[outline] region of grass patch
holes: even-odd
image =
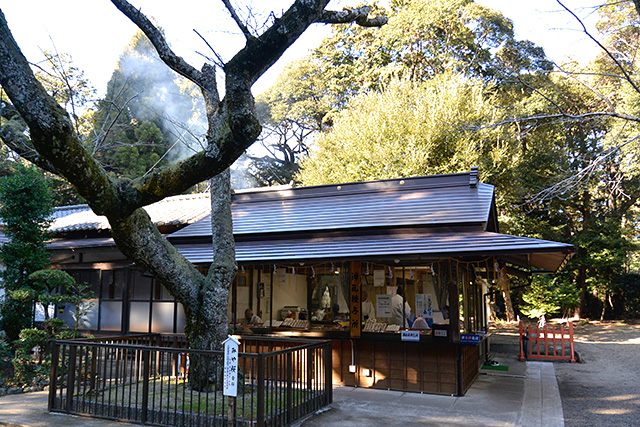
[[[187,379],[172,377],[157,377],[149,380],[149,388],[148,409],[157,411],[212,414],[225,416],[231,399],[223,394],[222,388],[206,392],[200,392],[190,389]],[[92,391],[85,394],[84,399],[118,405],[136,407],[141,408],[143,399],[143,382],[139,381],[121,385],[115,385],[104,389],[99,392]],[[243,391],[239,390],[236,400],[236,417],[252,418],[257,415],[258,407],[257,387],[252,384],[244,384]],[[287,408],[286,388],[283,382],[274,382],[269,386],[265,387],[265,414],[274,414]],[[323,393],[292,388],[291,397],[291,406],[295,407],[302,404],[316,396],[320,397]],[[78,399],[83,399],[83,395],[76,395]]]

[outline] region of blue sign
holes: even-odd
[[[480,342],[480,335],[476,334],[461,334],[460,337],[461,343],[472,344],[479,344]]]

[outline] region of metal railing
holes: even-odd
[[[149,334],[132,336],[71,340],[56,340],[52,342],[52,364],[49,397],[49,411],[163,426],[270,426],[289,425],[299,418],[316,411],[332,402],[331,345],[329,341],[242,336],[238,364],[238,393],[236,399],[223,395],[222,378],[223,352],[186,349],[186,341],[181,337]]]

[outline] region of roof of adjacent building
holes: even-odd
[[[564,265],[574,251],[573,245],[537,239],[499,234],[497,226],[493,186],[477,182],[477,170],[464,173],[307,187],[284,187],[243,190],[232,194],[232,208],[237,261],[249,263],[363,259],[433,260],[438,257],[477,257],[500,255],[514,264],[543,271],[555,271]],[[196,263],[207,263],[212,261],[210,194],[197,194],[166,198],[145,208],[156,225],[184,225],[184,227],[168,237],[189,261]],[[105,217],[97,216],[85,204],[56,209],[51,230],[58,233],[83,230],[105,230],[110,227]],[[50,242],[49,248],[56,250],[114,246],[113,239],[106,237],[80,239],[57,239]]]
[[[197,193],[199,194],[182,195],[169,197],[145,207],[153,222],[158,226],[176,225],[177,226],[195,223],[210,214],[211,208],[209,193]],[[87,204],[55,208],[49,231],[53,233],[61,233],[75,231],[102,230],[109,230],[110,226],[106,217],[95,214]]]
[[[232,199],[233,229],[236,236],[271,233],[305,232],[343,230],[381,227],[385,228],[415,226],[476,225],[486,228],[493,204],[494,186],[476,182],[472,173],[451,174],[386,180],[282,189],[267,191],[235,193]],[[211,236],[210,215],[195,224],[186,227],[172,234],[173,239]]]

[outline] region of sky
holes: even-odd
[[[137,28],[107,0],[0,0],[0,8],[4,13],[13,34],[29,61],[38,63],[44,50],[63,52],[71,55],[75,66],[82,70],[101,96],[105,93],[107,83],[124,48]],[[198,69],[206,61],[201,54],[212,57],[208,47],[194,31],[198,31],[223,59],[229,59],[242,46],[243,38],[233,21],[224,12],[221,1],[183,0],[130,0],[133,4],[161,25],[173,50]],[[561,64],[570,55],[582,61],[590,60],[597,52],[597,47],[580,31],[578,22],[554,0],[475,0],[480,4],[502,11],[504,15],[513,20],[517,38],[530,40],[543,47],[550,58]],[[303,56],[318,45],[324,36],[329,34],[328,26],[314,25],[288,50],[280,61],[255,84],[253,93],[259,93],[269,86],[288,62]],[[270,11],[279,12],[287,8],[292,0],[250,0],[243,2],[236,0],[234,4],[244,4],[238,11],[246,17],[247,8],[251,8],[254,25],[261,26],[268,20]],[[585,20],[589,29],[593,29],[597,17],[593,7],[602,1],[586,0],[565,0],[564,4]],[[333,0],[330,8],[337,9],[359,2],[347,0]]]

